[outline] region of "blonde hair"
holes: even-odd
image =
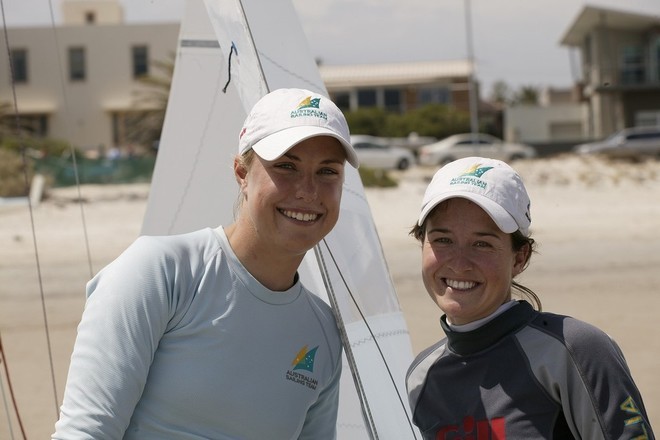
[[[235,159],[238,163],[239,166],[244,168],[247,172],[251,167],[255,159],[256,155],[254,150],[250,149],[241,155],[236,155]],[[233,211],[234,221],[237,218],[245,198],[242,192],[240,190],[234,205]]]

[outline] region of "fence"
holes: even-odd
[[[42,158],[34,162],[34,171],[48,177],[51,186],[56,187],[76,185],[76,169],[80,184],[97,183],[95,184],[150,182],[155,163],[155,157],[148,157],[139,157],[108,159],[77,159],[75,167],[73,161],[70,157],[66,159],[51,157]]]

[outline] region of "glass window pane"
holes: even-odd
[[[85,52],[84,48],[79,47],[69,48],[69,61],[70,81],[80,81],[85,80],[86,75],[85,68]]]
[[[132,48],[133,68],[133,76],[136,77],[143,76],[148,74],[148,50],[147,46],[135,46]]]

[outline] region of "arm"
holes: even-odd
[[[151,239],[140,238],[87,284],[87,300],[74,347],[60,416],[53,439],[90,438],[122,438],[145,384],[154,353],[169,321],[172,301],[165,260],[161,255],[155,255]]]
[[[647,439],[654,438],[640,393],[633,379],[622,352],[616,343],[608,335],[594,327],[568,318],[566,325],[567,344],[573,360],[575,369],[581,374],[584,386],[569,391],[576,393],[587,393],[591,404],[591,411],[581,411],[579,407],[565,407],[566,416],[574,419],[577,426],[585,431],[582,438],[612,438],[629,439],[638,438]],[[598,429],[588,429],[593,425],[584,419],[592,410],[600,421]]]
[[[576,437],[584,439],[613,439],[654,438],[643,403],[641,395],[632,377],[621,351],[615,342],[606,334],[593,326],[571,318],[563,318],[561,322],[561,331],[552,335],[541,332],[542,344],[531,344],[533,338],[539,343],[539,333],[527,332],[519,339],[532,360],[530,364],[537,379],[551,396],[561,404],[568,425]]]
[[[299,440],[307,439],[311,440],[318,439],[335,439],[337,434],[336,427],[338,410],[339,396],[340,380],[342,368],[342,357],[340,352],[330,383],[323,390],[320,394],[318,399],[310,408],[307,413],[302,430],[299,436]]]

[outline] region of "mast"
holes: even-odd
[[[472,25],[471,18],[471,9],[470,0],[464,0],[465,12],[467,57],[469,62],[470,69],[469,76],[469,106],[470,116],[471,136],[473,145],[477,143],[477,135],[479,131],[478,118],[478,99],[476,87],[476,69],[474,57]]]

